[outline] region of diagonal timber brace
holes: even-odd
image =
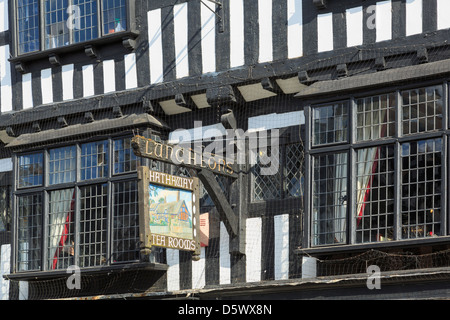
[[[238,201],[239,205],[234,209],[225,196],[220,186],[215,177],[215,174],[206,169],[202,170],[199,170],[197,174],[215,205],[220,217],[224,224],[230,236],[230,253],[234,253],[245,254],[245,230],[244,226],[245,220],[242,216],[243,212],[240,207],[242,201]],[[239,192],[241,188],[236,188],[236,186],[239,182],[239,178],[233,182],[232,191],[231,189],[232,195],[239,199],[239,195],[233,195],[236,191]]]

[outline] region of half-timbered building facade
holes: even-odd
[[[449,149],[450,3],[446,0],[129,0],[0,0],[0,230],[1,260],[0,298],[5,299],[36,299],[82,297],[124,298],[229,297],[313,298],[318,297],[414,297],[439,298],[448,294],[450,230],[448,175]],[[202,244],[199,259],[192,259],[192,252],[154,247],[148,256],[140,252],[138,166],[175,175],[199,177],[202,183],[201,214],[207,214],[208,242]],[[137,135],[174,145],[181,143],[222,152],[232,145],[237,166],[233,177],[136,156],[132,138]],[[369,290],[366,284],[369,265],[379,267],[383,291]],[[68,288],[66,280],[73,264],[81,269],[81,289]],[[427,288],[417,294],[419,283]]]

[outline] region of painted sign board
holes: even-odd
[[[196,170],[207,169],[214,173],[231,177],[236,178],[237,174],[235,168],[235,164],[229,160],[220,156],[203,152],[194,151],[193,149],[179,146],[162,143],[142,136],[134,136],[132,139],[132,145],[134,152],[137,156],[148,158],[180,166],[196,169]]]
[[[139,210],[140,228],[141,232],[140,239],[144,247],[150,248],[154,246],[189,251],[199,254],[200,247],[199,232],[200,223],[199,218],[199,187],[198,178],[191,178],[176,176],[161,172],[151,170],[147,167],[138,167],[139,181],[139,200],[140,198]]]

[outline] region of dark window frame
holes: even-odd
[[[298,209],[303,211],[305,192],[304,188],[301,196],[289,196],[289,192],[286,188],[286,150],[287,146],[298,144],[303,144],[303,167],[305,172],[306,167],[305,161],[306,157],[305,150],[305,124],[299,124],[294,126],[279,128],[280,139],[279,143],[280,153],[280,157],[279,161],[281,166],[278,173],[279,183],[282,188],[280,192],[280,197],[269,199],[255,199],[253,194],[254,192],[254,184],[255,178],[251,172],[252,168],[250,163],[248,163],[249,173],[247,178],[249,187],[247,192],[247,196],[249,200],[247,205],[249,217],[258,216],[262,213],[270,215],[287,213],[291,213]],[[306,185],[305,173],[303,171],[303,189]],[[267,133],[268,141],[270,141],[270,134]]]
[[[418,141],[426,139],[442,138],[443,150],[441,156],[441,163],[445,164],[449,156],[450,148],[447,141],[450,137],[450,130],[448,117],[449,113],[449,86],[446,80],[431,80],[396,87],[391,89],[385,88],[357,92],[345,95],[336,100],[331,97],[315,101],[311,100],[305,104],[306,114],[310,114],[307,118],[307,131],[308,141],[312,141],[313,130],[312,115],[312,108],[316,105],[331,104],[337,101],[350,100],[349,127],[349,142],[342,144],[315,146],[310,142],[306,144],[308,156],[307,161],[311,169],[312,157],[316,155],[346,150],[350,151],[349,170],[349,186],[351,191],[348,199],[353,205],[349,206],[347,219],[349,228],[347,232],[347,242],[343,244],[320,246],[314,246],[312,240],[312,191],[307,193],[305,210],[306,214],[303,226],[305,232],[303,237],[304,249],[309,252],[319,252],[349,250],[357,243],[361,247],[370,248],[397,245],[404,243],[442,242],[448,239],[450,227],[450,215],[442,214],[440,218],[441,235],[437,237],[426,237],[411,239],[405,239],[401,237],[401,199],[401,183],[400,160],[402,143]],[[356,196],[356,153],[359,149],[382,146],[393,144],[395,151],[394,159],[395,163],[395,182],[394,231],[395,237],[393,241],[379,242],[366,242],[360,243],[356,241],[356,222],[355,215],[357,211]],[[402,121],[402,91],[425,88],[442,85],[443,91],[442,128],[428,132],[423,132],[403,135],[401,127]],[[396,94],[397,100],[395,114],[395,134],[391,137],[386,137],[374,140],[358,141],[356,137],[357,124],[356,111],[356,100],[377,95],[388,95],[392,93]],[[450,195],[447,185],[448,168],[442,165],[442,179],[441,194],[443,198],[441,212],[446,212]],[[312,173],[308,173],[309,178],[305,186],[312,186]]]
[[[350,119],[351,115],[351,110],[352,104],[347,100],[339,100],[332,102],[328,103],[316,104],[311,107],[311,114],[312,118],[311,125],[312,129],[311,138],[311,143],[312,147],[317,148],[333,145],[345,144],[349,143],[350,139],[351,125]],[[326,138],[327,142],[320,142],[316,143],[316,133],[323,133],[320,129],[316,129],[316,125],[315,110],[330,108],[330,107],[334,109],[337,108],[341,108],[347,112],[342,114],[341,113],[339,119],[345,120],[341,123],[343,134],[341,140],[336,140],[336,132],[338,132],[335,127],[336,123],[333,121],[333,131],[324,131],[327,132],[332,132],[334,133],[332,141],[328,141],[328,137]],[[334,113],[332,118],[334,120]]]
[[[5,206],[9,208],[9,213],[6,213],[7,217],[5,218],[8,219],[5,230],[0,230],[0,246],[3,244],[10,243],[10,237],[12,229],[13,223],[13,195],[12,176],[12,171],[6,171],[0,173],[0,188],[6,188],[6,195],[7,199],[5,199]],[[8,210],[8,208],[5,209]]]
[[[108,33],[103,32],[104,24],[103,1],[99,1],[97,8],[98,8],[97,27],[98,33],[96,38],[78,42],[72,41],[68,44],[51,48],[46,48],[45,45],[45,2],[44,0],[38,0],[39,13],[38,14],[38,29],[39,36],[37,45],[38,49],[33,51],[23,52],[19,49],[19,44],[18,6],[18,0],[14,0],[13,3],[14,20],[12,28],[13,44],[14,44],[12,49],[13,55],[10,59],[11,62],[25,62],[36,59],[47,58],[52,55],[80,50],[84,50],[88,47],[92,46],[96,47],[113,42],[121,42],[127,39],[135,39],[139,33],[136,29],[135,6],[135,0],[129,0],[125,1],[126,11],[126,18],[127,25],[123,31]]]
[[[13,273],[22,274],[41,272],[60,273],[68,264],[59,264],[57,269],[52,269],[49,264],[52,259],[49,255],[49,222],[50,206],[49,201],[50,193],[54,191],[61,191],[72,187],[74,194],[74,208],[69,211],[74,213],[74,230],[70,231],[74,236],[70,238],[75,241],[75,263],[82,269],[102,268],[110,266],[139,262],[139,233],[135,235],[136,245],[132,255],[129,251],[115,248],[118,242],[114,235],[117,234],[118,229],[115,225],[116,218],[115,198],[118,194],[114,191],[120,184],[135,183],[135,196],[137,200],[137,169],[124,172],[114,172],[114,141],[130,139],[131,135],[120,135],[112,137],[98,137],[94,139],[75,141],[71,143],[51,145],[29,152],[19,152],[12,156],[16,159],[24,154],[43,153],[44,162],[43,185],[24,188],[14,188],[13,195],[15,218],[13,231],[16,239],[18,239],[18,209],[17,205],[19,197],[38,195],[42,198],[43,205],[41,221],[39,226],[41,237],[39,263],[39,268],[32,270],[19,270],[19,249],[16,243],[13,254]],[[104,230],[106,234],[105,242],[106,260],[101,264],[94,263],[83,268],[79,264],[80,228],[81,192],[82,188],[92,187],[106,184],[105,199],[106,203],[104,209],[106,216]],[[81,145],[97,141],[107,141],[108,149],[108,174],[104,177],[86,180],[81,180],[80,174],[81,166],[80,160],[81,152]],[[57,149],[65,146],[69,147],[76,145],[76,181],[49,185],[48,155],[51,149]],[[139,227],[139,214],[137,204],[134,208],[133,218],[135,223],[134,230]],[[14,181],[18,181],[17,161],[13,162]],[[121,260],[116,258],[122,253],[128,253],[128,257],[134,257],[130,260]],[[142,163],[143,159],[137,157],[138,165]],[[69,261],[65,257],[60,262]]]

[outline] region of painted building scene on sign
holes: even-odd
[[[139,189],[141,200],[139,204],[140,227],[143,231],[141,240],[144,248],[150,248],[157,247],[188,251],[195,251],[195,259],[197,259],[200,244],[198,238],[199,233],[198,188],[198,183],[197,179],[180,177],[151,170],[148,167],[142,166],[138,168],[140,179]]]
[[[173,188],[150,184],[149,187],[149,218],[150,230],[152,234],[156,234],[189,239],[193,239],[192,228],[192,192]]]

